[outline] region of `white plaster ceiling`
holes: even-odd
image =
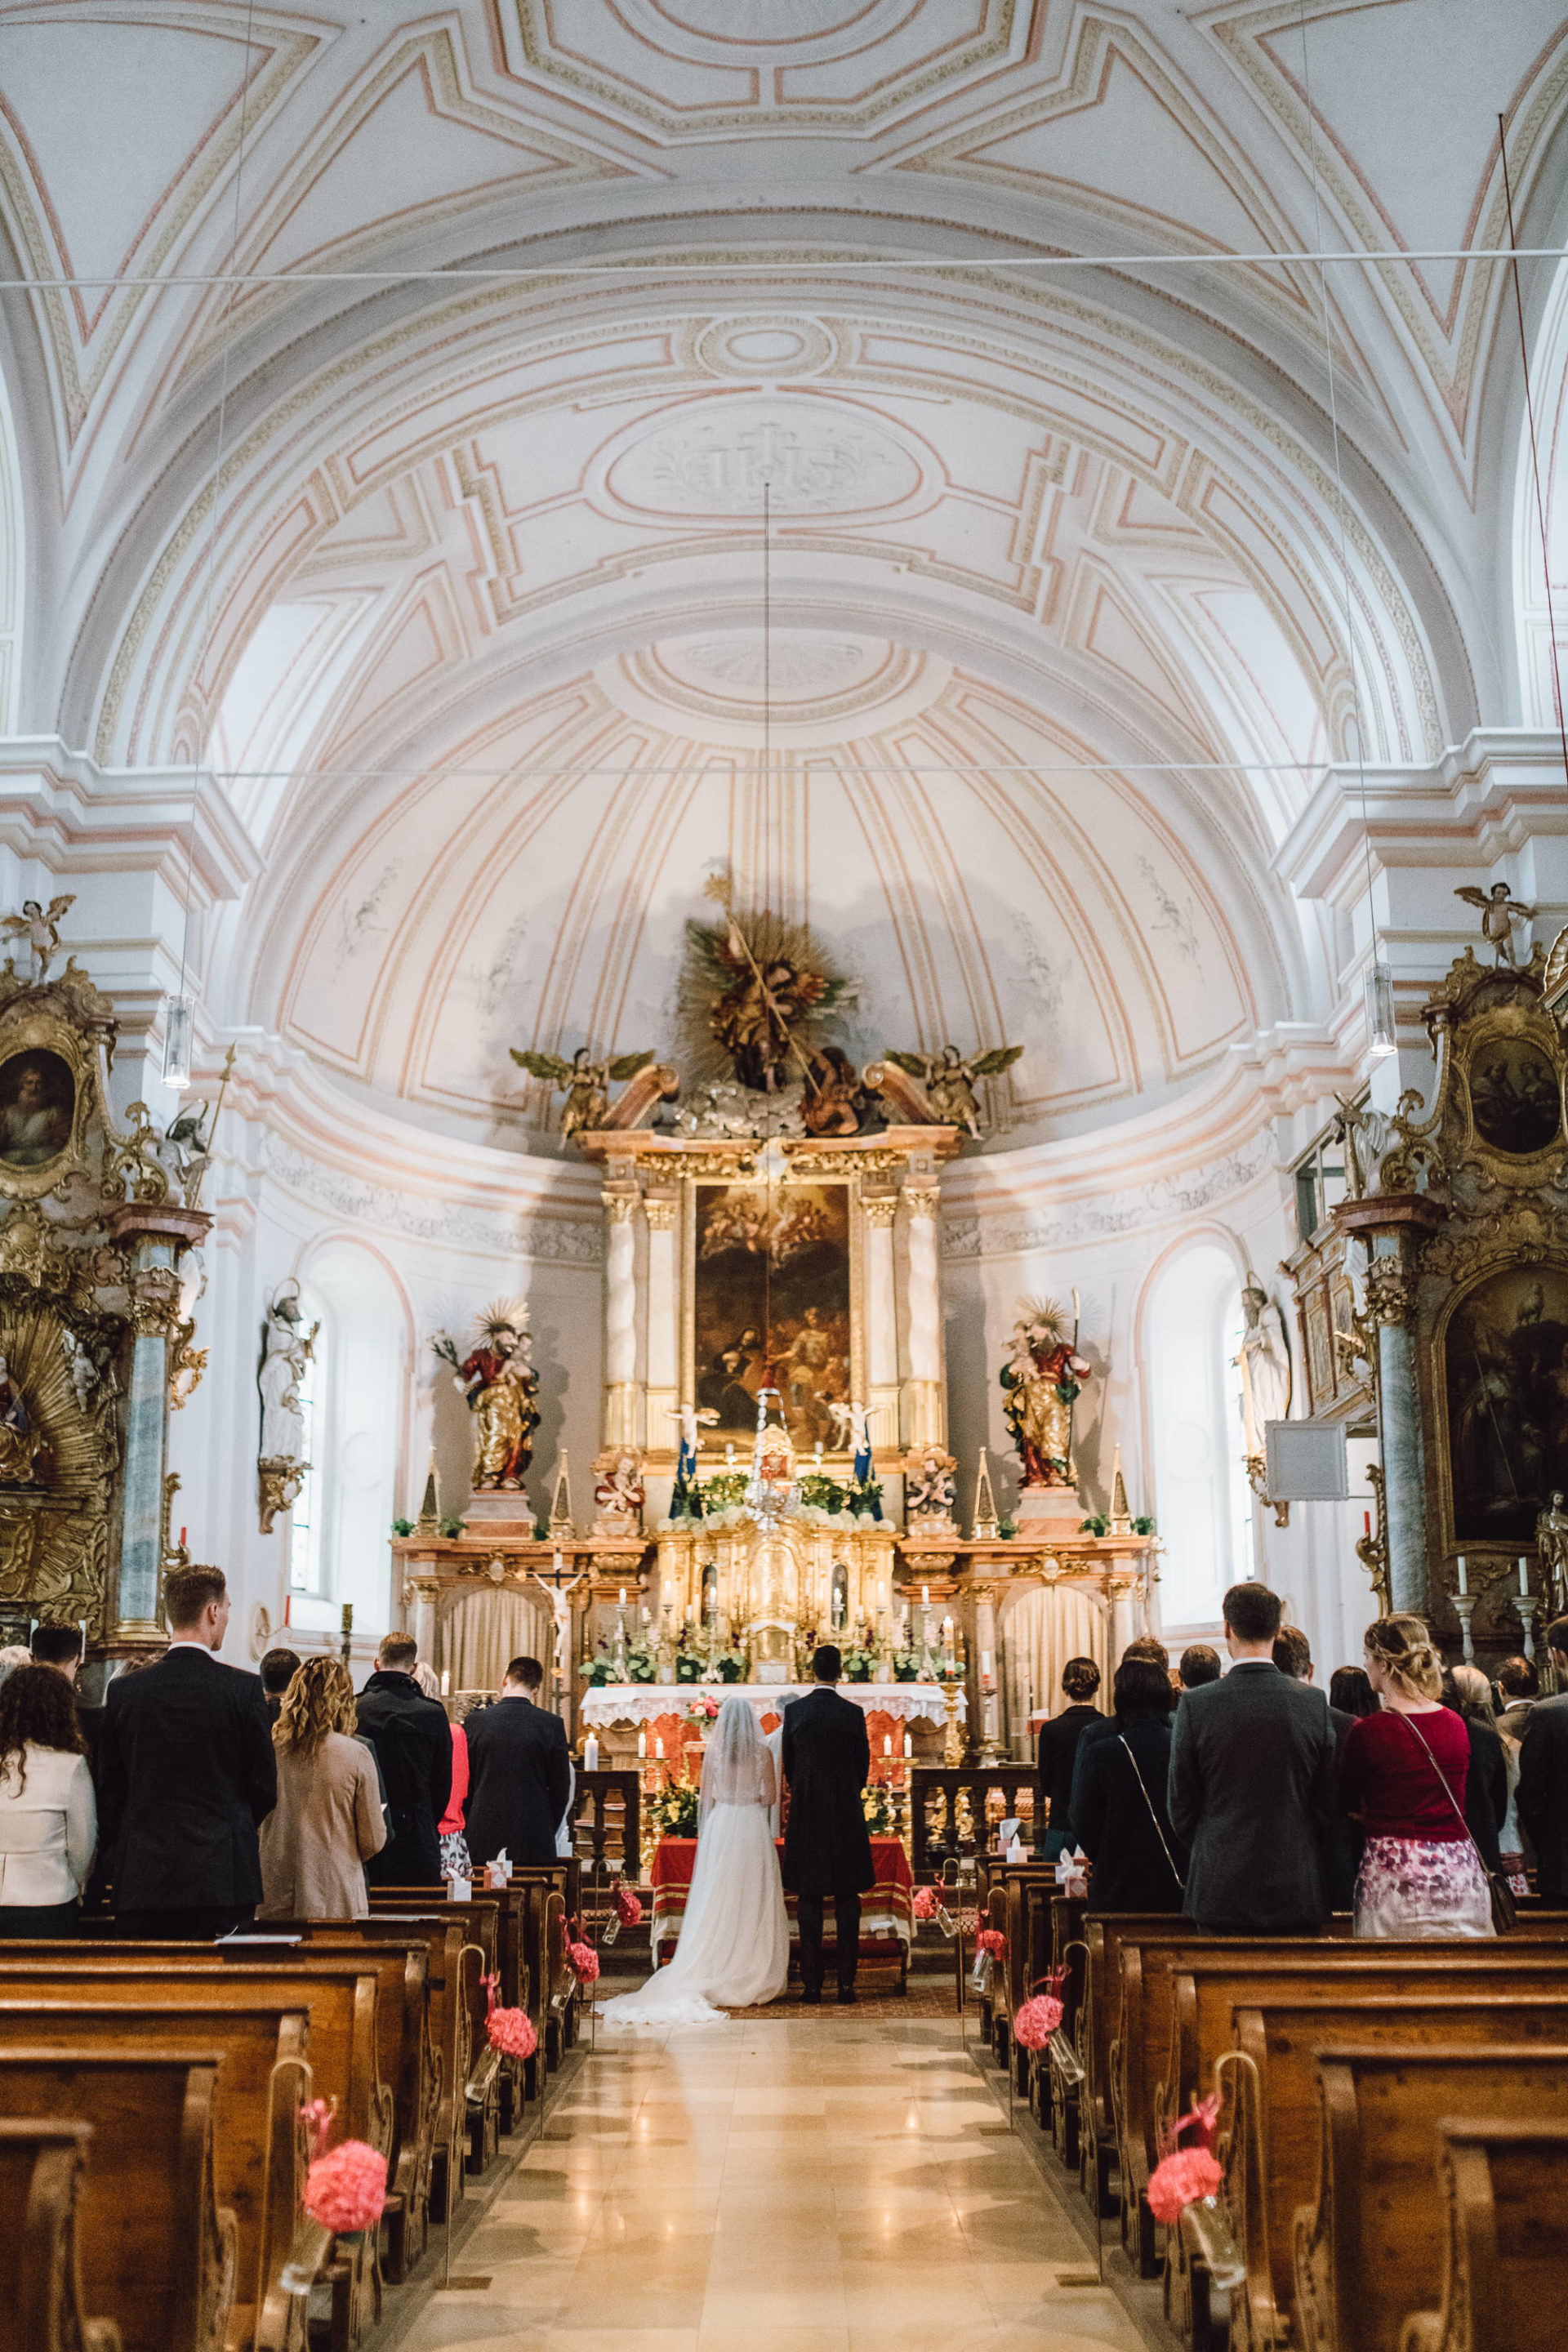
[[[1488,371],[1509,365],[1500,272],[1381,261],[1328,274],[1331,404],[1321,273],[1289,256],[1322,243],[1411,250],[1500,238],[1495,115],[1507,115],[1517,202],[1542,238],[1558,215],[1568,35],[1555,0],[1334,0],[1275,5],[1020,0],[512,0],[290,9],[235,5],[0,5],[0,215],[16,260],[40,276],[118,278],[7,298],[3,317],[37,591],[26,620],[22,722],[121,765],[205,758],[262,853],[260,879],[205,931],[205,1019],[272,1027],[335,1077],[422,1121],[538,1144],[540,1114],[504,1049],[666,1045],[681,925],[714,863],[827,937],[861,985],[855,1045],[1026,1044],[995,1112],[1010,1137],[1077,1131],[1167,1100],[1260,1028],[1323,1016],[1335,983],[1333,941],[1270,867],[1323,760],[1347,754],[1356,698],[1373,759],[1418,763],[1518,695],[1517,663],[1497,635],[1514,480]],[[761,654],[763,484],[772,496],[773,719],[763,768]],[[1024,266],[1042,251],[1145,260],[1068,274]],[[395,275],[542,266],[528,280]]]

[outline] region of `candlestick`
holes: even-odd
[[[1529,1565],[1527,1557],[1521,1557],[1518,1563],[1520,1582],[1521,1596],[1528,1599],[1530,1591],[1529,1577]]]
[[[584,1772],[596,1771],[599,1768],[599,1745],[596,1736],[589,1731],[584,1739],[583,1756]]]
[[[1473,1664],[1475,1655],[1471,1633],[1471,1619],[1478,1601],[1477,1598],[1462,1590],[1456,1597],[1456,1608],[1461,1622],[1462,1654],[1465,1664]]]
[[[1457,1559],[1458,1585],[1458,1594],[1462,1597],[1468,1593],[1466,1556],[1460,1553]],[[1367,1514],[1367,1528],[1370,1534],[1370,1515]]]

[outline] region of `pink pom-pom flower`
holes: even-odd
[[[988,1927],[979,1930],[975,1938],[977,1951],[990,1954],[994,1959],[1000,1959],[1006,1952],[1006,1938],[1004,1931]]]
[[[1166,2225],[1176,2223],[1187,2205],[1214,2196],[1221,2187],[1224,2176],[1218,2159],[1205,2147],[1179,2148],[1164,2157],[1151,2174],[1147,2192],[1147,2201],[1154,2219]]]
[[[517,2008],[495,2007],[490,2010],[488,2021],[488,2035],[490,2044],[510,2059],[525,2060],[532,2056],[537,2050],[537,2034],[525,2011]]]
[[[1019,2006],[1013,2020],[1013,2035],[1017,2043],[1027,2050],[1043,2049],[1062,2021],[1065,2007],[1060,2000],[1049,1993],[1034,1995]]]
[[[335,2233],[345,2234],[364,2231],[379,2221],[385,2201],[386,2158],[363,2141],[347,2140],[310,2164],[302,2203],[307,2215]]]
[[[574,1942],[568,1948],[570,1958],[580,1981],[584,1983],[592,1983],[598,1979],[600,1972],[599,1956],[592,1946],[583,1942]]]
[[[641,1923],[644,1914],[640,1898],[634,1891],[623,1885],[616,1892],[615,1907],[621,1925],[634,1927]]]
[[[937,1908],[936,1890],[927,1885],[915,1889],[911,1907],[913,1916],[918,1922],[934,1918]]]

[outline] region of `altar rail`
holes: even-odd
[[[1032,1823],[1037,1783],[1036,1769],[1028,1764],[1000,1763],[957,1768],[913,1765],[911,1789],[911,1859],[916,1881],[936,1876],[945,1860],[982,1851],[991,1843],[986,1834],[986,1798],[999,1791],[1005,1818],[1020,1812]]]
[[[636,1769],[578,1769],[574,1822],[574,1842],[582,1859],[595,1865],[595,1878],[604,1868],[620,1869],[633,1885],[641,1881],[640,1818],[640,1777]],[[589,1853],[582,1852],[584,1836],[589,1840]]]

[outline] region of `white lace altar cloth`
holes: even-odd
[[[683,1714],[698,1697],[744,1696],[760,1719],[770,1714],[782,1717],[786,1704],[818,1686],[810,1682],[763,1685],[706,1683],[603,1685],[585,1691],[580,1705],[580,1717],[584,1726],[602,1727],[628,1722],[642,1725],[662,1717]],[[854,1684],[840,1681],[837,1691],[869,1714],[880,1714],[898,1720],[945,1723],[946,1712],[942,1686],[932,1684]],[[966,1700],[961,1686],[958,1695],[959,1720],[966,1718]]]

